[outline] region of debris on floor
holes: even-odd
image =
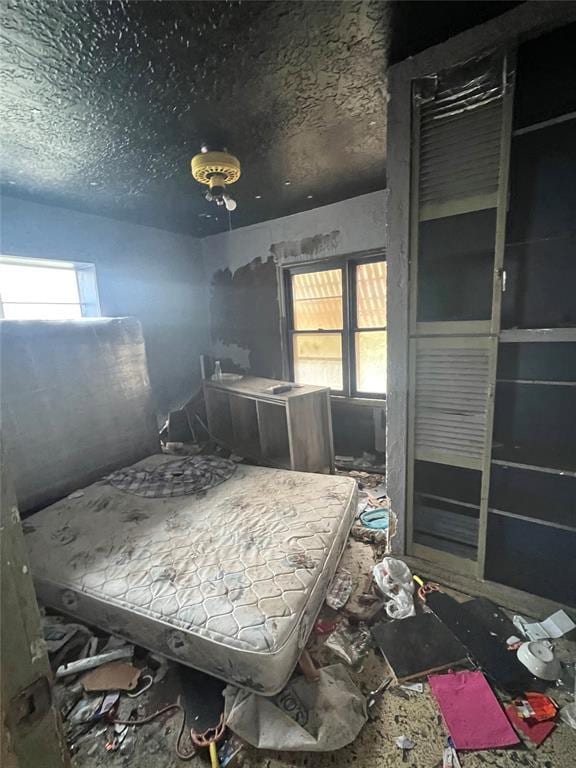
[[[418,767],[476,768],[470,751],[462,759],[457,750],[491,750],[499,768],[513,765],[509,757],[529,748],[551,755],[565,736],[573,737],[576,720],[574,645],[563,637],[532,641],[523,632],[533,621],[520,626],[488,599],[449,595],[443,588],[414,577],[401,559],[383,555],[380,544],[364,544],[352,537],[314,625],[305,653],[288,686],[275,697],[262,697],[153,654],[122,639],[51,614],[44,614],[44,633],[56,677],[54,694],[63,718],[75,768],[117,768],[133,763],[141,768],[178,768],[185,760],[195,767],[212,758],[213,765],[253,768],[311,765],[282,755],[314,753],[314,766],[397,766],[402,761]],[[571,649],[555,655],[557,682],[540,680],[528,671],[506,642],[515,634],[518,649],[539,642]],[[394,610],[400,593],[413,613],[403,618]],[[563,617],[554,618],[556,626],[569,628]]]
[[[572,728],[576,730],[576,702],[572,702],[563,706],[560,710],[560,719]]]
[[[397,519],[390,507],[385,491],[385,485],[381,483],[374,487],[367,487],[357,478],[359,489],[359,498],[358,513],[351,530],[351,535],[356,540],[371,544],[382,545],[385,553],[389,553],[390,543],[396,532]]]
[[[456,750],[479,750],[516,745],[519,740],[482,672],[478,671],[462,671],[439,675],[434,675],[429,678],[430,685],[454,744]]]
[[[336,573],[329,587],[325,600],[326,604],[334,610],[338,610],[344,607],[348,600],[354,587],[352,575],[349,571],[340,568]]]
[[[221,768],[226,768],[227,766],[231,766],[235,758],[239,756],[245,743],[231,732],[222,742],[218,748],[218,760],[219,758]]]
[[[511,723],[519,734],[525,736],[534,744],[538,746],[552,733],[556,726],[554,721],[558,712],[557,704],[549,697],[537,692],[528,692],[506,707],[506,713]]]
[[[514,692],[527,683],[529,678],[525,670],[514,654],[509,651],[505,641],[498,633],[493,631],[488,623],[480,617],[474,609],[469,609],[466,603],[460,603],[441,589],[437,584],[428,583],[424,585],[419,578],[418,596],[422,601],[455,636],[467,650],[470,655],[494,683],[507,690]]]
[[[406,683],[399,686],[404,691],[411,693],[416,693],[420,694],[424,692],[424,687],[423,683]]]
[[[337,473],[341,473],[357,477],[362,480],[367,480],[375,485],[384,482],[385,462],[385,458],[382,454],[378,455],[367,452],[363,452],[362,456],[340,455],[335,455],[335,464],[337,468]]]
[[[321,668],[318,681],[310,684],[304,676],[295,677],[279,695],[271,697],[264,697],[229,685],[224,692],[226,703],[226,721],[231,730],[250,744],[261,749],[315,752],[339,750],[354,740],[367,720],[367,706],[365,698],[355,684],[346,668],[341,663]]]
[[[402,761],[407,763],[408,755],[409,751],[413,749],[416,745],[416,742],[410,739],[406,735],[401,735],[394,740],[396,744],[402,751]]]
[[[98,655],[85,657],[58,667],[56,671],[56,677],[61,678],[85,672],[121,659],[131,659],[134,652],[133,646],[127,646],[114,650],[108,651]]]
[[[522,616],[516,615],[513,620],[514,624],[527,639],[533,641],[547,639],[557,639],[575,629],[576,625],[566,613],[564,610],[559,610],[541,622],[528,623]]]
[[[361,524],[368,529],[375,531],[385,531],[389,528],[390,510],[385,507],[378,506],[374,508],[368,508],[362,512],[359,519]]]
[[[85,691],[89,692],[110,691],[132,691],[137,687],[142,670],[130,664],[122,662],[112,662],[106,664],[83,675],[80,681]]]
[[[372,640],[369,630],[365,627],[352,627],[346,622],[342,622],[329,636],[324,646],[329,649],[353,668],[359,669],[362,664],[363,660],[367,654]]]
[[[453,669],[469,664],[467,650],[442,622],[433,613],[421,613],[403,620],[378,622],[372,629],[373,636],[379,648],[389,664],[399,682],[421,678],[429,674],[447,669]]]
[[[414,588],[414,582],[410,570],[403,561],[392,557],[386,557],[373,567],[373,575],[377,586],[382,594],[387,598],[386,607],[386,612],[391,619],[403,619],[414,615],[415,611],[413,598]]]
[[[553,646],[549,641],[531,641],[529,642],[521,643],[516,652],[517,658],[533,676],[543,680],[552,681],[559,679],[561,672],[560,662],[556,659]]]
[[[320,618],[316,621],[314,630],[317,634],[322,635],[328,635],[336,629],[338,622],[336,619],[324,619]]]
[[[373,707],[384,694],[386,690],[391,684],[394,678],[391,676],[386,676],[380,685],[374,690],[369,692],[367,699],[367,704],[369,717],[371,716],[371,712]]]

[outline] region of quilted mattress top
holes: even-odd
[[[231,479],[201,494],[151,500],[119,490],[102,481],[86,488],[81,496],[62,500],[27,519],[24,526],[34,579],[84,594],[230,646],[251,651],[274,652],[288,640],[306,606],[308,594],[320,577],[334,540],[355,491],[355,481],[345,477],[311,474],[240,465]],[[151,468],[174,458],[156,455],[137,463],[136,467]]]

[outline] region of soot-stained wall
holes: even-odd
[[[210,295],[211,341],[211,354],[222,362],[223,371],[249,372],[254,375],[276,378],[282,378],[282,347],[276,264],[277,257],[287,255],[300,259],[317,259],[381,249],[385,247],[386,191],[379,191],[301,213],[205,238],[201,240],[206,278]],[[354,435],[349,427],[350,419],[345,425],[337,408],[333,410],[337,451],[357,454],[375,449],[371,408],[356,417]]]
[[[210,319],[213,344],[212,353],[221,359],[225,368],[247,370],[271,378],[282,378],[282,359],[279,334],[280,316],[277,295],[276,265],[272,259],[264,261],[256,258],[233,272],[228,266],[218,270],[211,275],[210,300]]]
[[[56,259],[95,263],[102,314],[108,316],[135,316],[142,323],[146,344],[149,372],[157,412],[163,415],[172,407],[179,405],[193,393],[200,383],[199,355],[208,349],[208,310],[199,241],[192,237],[55,207],[43,205],[5,196],[2,200],[1,254],[33,258]]]
[[[282,376],[280,317],[275,258],[284,255],[305,259],[318,259],[384,248],[385,238],[386,192],[380,191],[309,211],[208,237],[201,240],[205,272],[210,295],[212,353],[223,361],[260,376]]]

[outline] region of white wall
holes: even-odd
[[[386,189],[304,212],[204,238],[201,242],[205,269],[207,276],[219,269],[228,267],[232,272],[249,263],[256,257],[264,261],[272,255],[274,246],[281,244],[297,252],[302,249],[303,241],[315,238],[318,246],[317,255],[327,257],[384,247],[387,197]],[[314,248],[314,242],[304,243],[304,247]]]
[[[199,355],[208,349],[208,313],[199,241],[192,237],[57,207],[39,204],[3,195],[1,202],[0,250],[2,254],[25,257],[92,262],[96,267],[102,314],[109,316],[134,316],[140,320],[144,331],[151,382],[157,408],[162,413],[185,400],[200,383]]]
[[[225,370],[237,370],[271,378],[283,378],[282,338],[275,257],[287,255],[295,259],[325,258],[354,253],[381,251],[385,248],[387,192],[380,191],[301,213],[202,239],[204,268],[210,293],[211,346],[213,357],[221,360]],[[373,410],[334,401],[333,406],[333,426],[337,452],[361,456],[364,451],[373,452],[375,448],[375,431]]]
[[[213,355],[260,376],[278,377],[282,376],[280,315],[277,298],[278,290],[275,271],[275,257],[286,255],[297,258],[323,258],[384,248],[387,192],[380,191],[286,217],[272,220],[205,238],[201,241],[205,273],[210,294],[211,339]]]
[[[199,355],[205,351],[246,371],[273,377],[282,376],[280,319],[274,254],[321,258],[384,248],[387,194],[383,190],[312,210],[205,238],[204,240],[6,196],[2,200],[1,252],[16,256],[86,261],[96,264],[102,310],[106,316],[128,315],[137,317],[143,324],[152,384],[158,410],[162,413],[186,400],[199,383]]]

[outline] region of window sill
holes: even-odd
[[[336,404],[349,405],[357,407],[368,407],[373,408],[375,407],[386,408],[386,396],[379,398],[352,397],[340,395],[335,395],[331,394],[331,400]]]

